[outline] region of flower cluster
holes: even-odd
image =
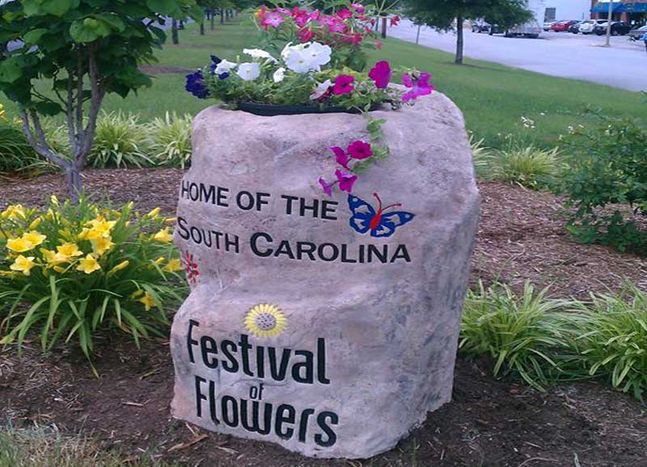
[[[370,143],[365,142],[361,140],[357,140],[350,143],[346,150],[337,146],[331,147],[330,151],[334,154],[336,162],[340,167],[335,172],[336,181],[330,182],[326,181],[323,177],[318,180],[323,190],[328,196],[332,195],[333,188],[338,184],[340,190],[351,194],[354,185],[359,176],[353,170],[359,162],[368,160],[374,156],[374,152]]]
[[[31,279],[39,281],[50,276],[71,279],[78,282],[82,277],[100,275],[113,278],[134,273],[142,268],[150,270],[160,269],[164,272],[174,273],[182,269],[179,259],[175,257],[169,244],[173,238],[168,227],[164,227],[165,220],[159,216],[159,209],[153,210],[135,223],[141,229],[133,230],[123,212],[103,209],[91,205],[86,213],[93,216],[68,216],[70,205],[60,206],[56,197],[52,197],[47,212],[41,213],[18,204],[7,207],[0,215],[0,277],[20,284]],[[143,263],[129,258],[129,250],[124,245],[133,240],[139,241],[148,252],[157,252],[159,256]],[[158,304],[150,292],[138,289],[130,294],[148,310]],[[152,234],[145,234],[139,230],[153,226],[160,227]],[[124,233],[131,233],[134,238],[124,238]],[[131,205],[126,212],[130,213]]]

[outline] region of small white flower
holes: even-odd
[[[311,71],[320,71],[322,65],[329,63],[332,50],[329,46],[314,42],[310,42],[293,46],[289,43],[282,51],[281,56],[289,69],[298,73],[307,73]]]
[[[273,77],[273,81],[276,83],[283,81],[285,77],[285,73],[286,69],[284,67],[280,67],[274,72]]]
[[[259,59],[267,59],[274,63],[277,63],[277,60],[273,57],[267,52],[261,49],[243,49],[243,53],[247,54],[254,58]]]
[[[239,65],[238,68],[237,73],[240,78],[246,81],[251,81],[257,79],[260,75],[260,65],[257,63],[251,63],[247,62]]]
[[[227,60],[222,60],[216,67],[214,71],[215,74],[220,75],[224,73],[228,73],[229,72],[239,64],[232,62],[231,62]]]
[[[319,84],[315,90],[310,96],[310,100],[314,100],[318,99],[324,95],[332,85],[331,79],[330,81],[329,79]]]

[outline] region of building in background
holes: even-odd
[[[591,0],[546,0],[546,8],[544,21],[546,22],[572,20],[585,20],[591,18]]]
[[[615,0],[612,5],[613,19],[619,21],[625,21],[637,25],[641,25],[647,23],[647,0]],[[592,0],[591,11],[593,18],[608,18],[609,3],[607,0],[603,2],[596,0]]]

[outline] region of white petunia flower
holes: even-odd
[[[273,81],[276,83],[283,81],[285,77],[285,73],[286,69],[284,67],[280,67],[274,72],[273,77]]]
[[[268,59],[274,63],[277,63],[277,60],[273,57],[267,52],[261,49],[243,49],[243,53],[249,55],[254,58],[261,59]]]
[[[310,100],[316,100],[320,98],[324,95],[325,95],[328,90],[332,85],[331,79],[330,81],[329,79],[319,84],[315,90],[310,96]]]
[[[303,50],[312,58],[312,63],[319,66],[322,66],[330,62],[332,49],[331,51],[330,46],[321,44],[316,42],[313,42]]]
[[[257,79],[260,75],[260,65],[257,63],[251,63],[247,62],[239,65],[238,68],[237,73],[239,77],[246,81],[251,81]]]
[[[216,67],[213,72],[218,75],[229,72],[239,64],[232,62],[231,62],[227,60],[222,60]]]
[[[314,42],[309,42],[293,46],[289,44],[283,49],[281,55],[286,64],[289,69],[298,73],[307,73],[311,71],[320,71],[321,66],[330,62],[331,49],[329,46]]]

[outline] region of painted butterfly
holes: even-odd
[[[385,213],[386,210],[401,206],[401,204],[395,204],[383,208],[381,199],[377,193],[372,193],[378,202],[378,208],[377,210],[367,202],[353,195],[348,195],[348,202],[352,215],[349,222],[351,227],[359,234],[365,234],[370,231],[370,236],[378,238],[389,237],[393,235],[397,227],[407,224],[416,216],[412,213],[400,211]]]

